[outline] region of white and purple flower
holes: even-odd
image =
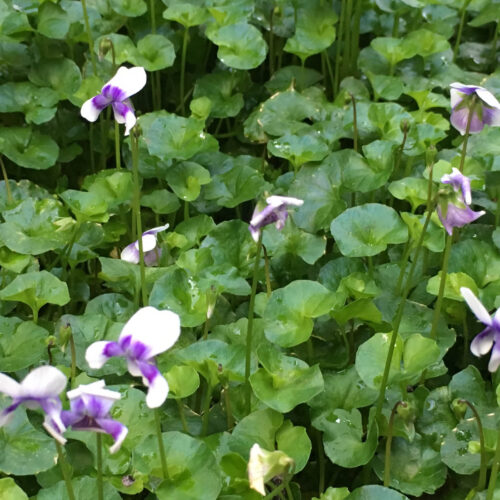
[[[74,430],[92,431],[102,433],[106,433],[112,436],[114,443],[110,448],[110,453],[115,453],[120,447],[128,432],[127,427],[120,422],[111,418],[110,410],[115,401],[121,398],[120,393],[105,388],[105,381],[98,381],[87,385],[81,385],[77,388],[68,392],[67,396],[70,402],[70,410],[64,411],[60,414],[65,427],[70,427]]]
[[[500,126],[500,103],[491,92],[480,86],[466,85],[456,82],[450,85],[451,106],[452,110],[450,118],[451,124],[459,131],[461,135],[465,134],[466,130],[472,103],[472,97],[476,95],[477,99],[473,107],[469,133],[478,133],[483,129],[485,124],[492,126]]]
[[[143,232],[142,239],[143,252],[145,265],[149,266],[153,266],[157,264],[161,256],[161,248],[157,248],[157,233],[167,230],[170,224],[166,224],[163,226],[159,226]],[[120,258],[125,261],[136,264],[138,264],[140,260],[139,247],[139,243],[138,240],[126,246],[121,253]]]
[[[250,222],[249,229],[253,239],[257,242],[259,238],[261,229],[265,226],[274,223],[278,230],[282,230],[288,216],[288,208],[291,206],[302,206],[304,202],[303,200],[297,198],[273,195],[266,199],[267,205],[263,210],[259,211],[257,207],[255,209],[252,218]]]
[[[487,327],[473,339],[470,347],[473,354],[478,357],[488,353],[492,348],[492,352],[487,370],[494,373],[498,368],[500,364],[500,309],[497,310],[495,314],[491,316],[483,305],[470,289],[461,286],[460,291],[462,296],[478,320]]]
[[[136,123],[136,118],[132,104],[129,97],[137,93],[145,86],[147,77],[144,68],[140,67],[127,68],[125,67],[120,67],[114,77],[102,87],[100,94],[88,100],[82,105],[81,112],[81,116],[91,122],[95,122],[102,110],[111,105],[113,109],[115,120],[120,124],[125,124],[125,135],[128,136],[130,131]]]
[[[13,412],[18,406],[22,404],[30,409],[42,408],[45,414],[44,427],[53,437],[63,444],[67,441],[60,435],[66,429],[61,418],[62,405],[58,395],[66,388],[67,380],[66,376],[56,368],[51,366],[41,366],[31,371],[24,379],[21,383],[4,374],[0,373],[0,392],[4,393],[12,398],[12,403],[0,413],[0,427],[7,424],[13,416]]]
[[[131,317],[122,330],[117,342],[109,341],[98,341],[88,347],[86,353],[86,359],[90,367],[94,369],[99,369],[112,357],[117,356],[126,357],[129,373],[134,376],[142,376],[144,384],[149,388],[146,398],[146,403],[151,409],[161,406],[167,397],[169,389],[168,384],[156,366],[154,359],[155,356],[167,350],[175,344],[180,334],[180,318],[176,313],[166,310],[158,310],[150,305],[140,309]]]
[[[452,173],[443,175],[441,179],[442,183],[451,185],[454,189],[450,196],[444,196],[442,200],[437,207],[437,213],[447,233],[451,236],[454,227],[461,227],[472,222],[486,213],[484,211],[474,212],[469,206],[472,202],[471,194],[470,179],[462,174],[458,169],[453,168]]]

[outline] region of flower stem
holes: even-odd
[[[269,260],[266,248],[263,244],[262,246],[264,257],[265,271],[266,287],[267,297],[269,298],[272,292],[272,288],[270,278],[270,271]]]
[[[176,401],[181,422],[184,433],[189,434],[189,430],[186,419],[184,409],[184,405],[181,399],[176,399]]]
[[[163,479],[166,479],[168,476],[166,456],[165,450],[163,442],[161,424],[161,419],[159,407],[154,409],[155,421],[156,433],[157,435],[158,447],[162,469]]]
[[[226,416],[227,430],[229,431],[233,428],[234,424],[234,418],[232,413],[232,409],[230,397],[230,387],[228,381],[223,388],[224,401],[226,412]]]
[[[460,172],[463,173],[466,155],[468,141],[470,133],[470,129],[474,111],[475,103],[476,105],[476,100],[475,96],[473,96],[469,110],[464,137],[464,140],[462,145],[462,149],[459,168]]]
[[[435,305],[430,337],[435,340],[437,335],[437,328],[440,316],[441,309],[442,303],[445,287],[447,274],[448,264],[450,253],[453,237],[453,235],[446,234],[446,244],[444,252],[441,274],[440,285],[436,302],[436,307]]]
[[[76,377],[76,352],[73,334],[72,331],[69,337],[69,341],[71,356],[71,372],[70,385],[73,389],[75,381]]]
[[[358,136],[357,119],[357,115],[356,100],[353,94],[350,94],[352,100],[353,110],[353,140],[354,144],[353,148],[356,153],[358,152]]]
[[[496,64],[496,60],[497,44],[499,31],[500,23],[498,22],[497,22],[494,29],[494,33],[491,50],[492,54],[492,67],[493,65],[492,72],[495,68]]]
[[[245,398],[246,414],[250,414],[251,410],[251,393],[252,391],[249,379],[250,378],[251,360],[252,349],[254,312],[255,298],[258,279],[258,272],[262,243],[262,231],[260,231],[259,238],[257,242],[254,265],[252,284],[250,300],[249,304],[247,329],[246,344],[245,373],[245,385],[246,393]]]
[[[188,36],[188,32],[189,28],[185,26],[183,37],[181,59],[180,85],[180,97],[181,111],[182,115],[185,115],[184,88],[185,90],[185,71],[187,50],[188,40],[189,40]]]
[[[210,405],[212,397],[212,389],[208,381],[207,382],[206,391],[204,400],[203,405],[202,413],[203,413],[202,419],[202,423],[201,436],[205,436],[207,435],[209,420]]]
[[[64,456],[63,450],[61,444],[55,440],[55,443],[58,455],[58,460],[65,483],[66,488],[69,500],[75,500],[75,496],[71,480],[70,474],[68,470],[68,465]]]
[[[328,53],[329,52],[325,49],[322,53],[323,61],[324,59],[325,63],[328,73],[328,75],[332,89],[332,99],[335,94],[335,78],[330,59]],[[326,74],[325,76],[325,82],[326,80]]]
[[[376,421],[380,416],[385,397],[386,388],[390,370],[395,344],[397,339],[407,297],[408,297],[414,272],[416,267],[424,239],[432,214],[432,210],[428,210],[426,219],[415,250],[414,259],[410,268],[399,306],[397,310],[392,334],[381,383],[376,409]]]
[[[346,5],[346,14],[344,18],[344,30],[345,38],[343,48],[342,67],[342,71],[344,78],[350,71],[351,66],[350,55],[350,42],[349,37],[351,32],[351,28],[353,0],[347,0]]]
[[[284,481],[263,498],[263,500],[270,500],[272,499],[281,492],[287,488],[289,481],[290,480],[285,480],[287,481]],[[290,497],[291,500],[294,497]]]
[[[155,0],[150,0],[150,14],[151,26],[151,30],[152,34],[155,34],[156,32],[156,23],[155,4]]]
[[[472,0],[464,0],[464,2],[460,11],[461,16],[459,25],[457,35],[453,52],[453,63],[454,61],[455,63],[458,52],[462,34],[463,28],[465,21],[466,9],[469,4]]]
[[[341,5],[339,24],[338,23],[339,29],[336,44],[335,70],[334,87],[334,95],[336,96],[339,90],[340,76],[341,45],[342,46],[344,27],[344,23],[346,4],[346,0],[342,0]]]
[[[351,32],[351,53],[352,67],[357,69],[357,61],[359,53],[359,40],[360,28],[361,8],[362,0],[355,0],[355,4],[354,11],[352,27]]]
[[[491,472],[487,493],[486,500],[493,500],[493,497],[495,489],[498,473],[500,462],[500,429],[497,429],[497,440],[495,453],[493,465]]]
[[[82,6],[85,26],[88,42],[90,54],[90,57],[94,75],[97,75],[97,67],[96,60],[94,52],[94,47],[92,35],[89,20],[86,3],[86,0],[82,0]]]
[[[103,488],[102,465],[102,440],[101,433],[96,432],[96,437],[97,461],[97,484],[98,500],[104,500]]]
[[[139,250],[140,282],[142,297],[142,302],[143,306],[147,306],[147,295],[145,277],[145,267],[142,236],[142,225],[140,203],[140,194],[141,196],[138,163],[138,138],[136,135],[136,128],[134,127],[131,134],[132,166],[134,187],[133,208],[136,224],[136,232]]]
[[[324,491],[325,487],[325,457],[322,439],[321,432],[315,429],[316,442],[317,446],[317,451],[318,457],[317,457],[319,473],[318,486],[318,497],[321,497]]]
[[[391,412],[387,431],[387,435],[385,453],[384,479],[384,486],[389,488],[390,480],[391,454],[391,447],[393,435],[393,427],[395,415],[398,407],[401,406],[406,407],[407,403],[403,401],[398,401],[394,406]]]
[[[184,221],[185,221],[189,220],[190,216],[189,209],[189,203],[186,199],[184,202]]]
[[[115,138],[115,161],[116,169],[120,170],[121,166],[120,143],[120,139],[119,126],[118,122],[115,121],[114,140]]]
[[[274,1],[271,7],[270,19],[269,36],[269,74],[270,78],[274,73],[275,69],[275,42],[273,28],[274,5]]]
[[[0,165],[5,183],[7,198],[8,203],[11,204],[13,201],[12,193],[10,187],[9,181],[6,169],[2,158],[0,154]]]
[[[471,402],[465,399],[461,399],[459,403],[464,403],[470,408],[473,413],[477,423],[480,443],[480,471],[478,483],[477,487],[477,491],[484,491],[486,483],[487,461],[483,428],[482,423],[480,416],[475,407]]]

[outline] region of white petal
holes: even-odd
[[[471,353],[478,357],[479,357],[484,355],[490,351],[493,345],[494,339],[494,331],[488,327],[487,329],[476,336],[471,343],[470,347]]]
[[[147,234],[142,236],[142,240],[143,250],[145,252],[153,250],[156,246],[157,240],[155,235],[153,234]]]
[[[470,289],[465,287],[461,287],[460,290],[462,296],[468,305],[479,321],[486,325],[491,326],[492,322],[491,316],[483,305]]]
[[[148,392],[146,398],[146,403],[149,408],[156,408],[162,405],[166,399],[168,395],[169,389],[168,383],[164,377],[158,374],[149,385]]]
[[[131,263],[138,264],[140,256],[139,253],[137,241],[126,246],[122,251],[120,255],[120,259]]]
[[[81,116],[87,120],[91,122],[95,122],[99,116],[99,115],[102,110],[95,106],[93,102],[93,98],[91,98],[84,103],[81,108]]]
[[[112,454],[119,450],[128,433],[128,428],[124,425],[120,434],[114,443],[109,449],[110,454]]]
[[[143,67],[134,67],[132,68],[120,67],[115,75],[106,85],[109,85],[120,88],[125,94],[126,98],[131,96],[137,93],[145,86],[147,78],[146,73]]]
[[[58,395],[65,389],[67,382],[66,376],[58,369],[52,366],[41,366],[31,371],[24,379],[21,384],[22,392],[22,396],[33,396],[39,398],[49,397]]]
[[[43,424],[43,426],[49,434],[61,444],[64,445],[67,441],[61,433],[53,426],[51,424],[49,419],[46,419]]]
[[[476,93],[482,101],[488,105],[489,106],[500,110],[500,103],[493,94],[486,89],[481,87],[479,87],[476,91]]]
[[[156,234],[163,231],[167,230],[169,228],[169,224],[167,222],[165,225],[156,227],[148,230],[143,233],[144,234],[150,233],[152,234]]]
[[[6,394],[12,398],[15,398],[21,395],[21,385],[16,381],[10,377],[0,372],[0,392]]]
[[[165,351],[175,344],[180,334],[180,318],[176,313],[166,310],[158,310],[152,306],[147,306],[140,309],[133,315],[125,325],[120,335],[120,339],[127,336],[132,336],[132,342],[139,341],[149,348],[149,358],[155,355]]]
[[[127,362],[127,368],[129,372],[132,376],[142,376],[142,374],[136,362],[132,360],[128,359]]]
[[[100,380],[90,384],[81,385],[77,388],[67,392],[67,396],[69,400],[72,400],[86,395],[115,401],[121,399],[121,394],[115,391],[110,390],[105,388],[105,381]]]
[[[278,207],[284,204],[288,205],[297,206],[302,206],[304,202],[303,200],[297,198],[282,196],[275,195],[268,197],[266,200],[267,203],[275,207]]]
[[[488,366],[488,370],[491,372],[495,372],[497,370],[500,365],[500,348],[499,348],[495,345],[492,350],[492,352]]]
[[[129,135],[131,129],[135,126],[136,122],[136,117],[134,112],[133,111],[129,111],[125,116],[125,131],[124,135],[127,136]]]
[[[100,369],[111,357],[104,355],[104,351],[106,347],[110,342],[108,341],[97,341],[90,345],[87,349],[85,354],[85,358],[90,368],[95,369]]]
[[[451,88],[450,93],[450,99],[451,107],[452,109],[456,107],[463,99],[464,98],[464,94],[458,90]]]

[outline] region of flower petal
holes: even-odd
[[[95,420],[104,432],[112,436],[114,440],[114,444],[110,447],[109,451],[112,454],[119,450],[122,444],[128,433],[127,427],[120,422],[116,420],[109,418],[100,418]]]
[[[153,250],[156,247],[157,239],[155,234],[147,234],[143,233],[142,239],[143,251],[146,252]]]
[[[462,136],[464,135],[467,127],[467,123],[469,115],[469,109],[466,107],[460,108],[462,109],[453,110],[450,117],[450,121],[454,128],[458,130]],[[478,115],[476,111],[474,111],[473,114],[470,127],[470,133],[477,133],[481,131],[484,127],[484,123],[480,120]]]
[[[163,231],[167,230],[169,228],[169,224],[167,222],[167,224],[153,228],[148,230],[143,233],[143,238],[145,235],[152,234],[156,234]]]
[[[500,126],[500,109],[483,107],[483,122],[491,126]]]
[[[120,255],[121,260],[123,260],[131,263],[138,264],[140,259],[140,256],[137,241],[126,246],[122,251]]]
[[[147,76],[144,67],[134,67],[132,68],[120,67],[115,75],[106,85],[117,87],[122,91],[124,95],[123,99],[130,97],[140,91],[146,84]]]
[[[139,363],[139,364],[145,385],[148,386],[148,392],[146,398],[146,403],[149,408],[156,408],[162,405],[168,396],[169,388],[167,381],[160,373],[157,367],[151,364],[144,362]]]
[[[297,198],[275,195],[273,195],[266,198],[266,202],[272,206],[277,207],[283,205],[302,206],[304,202],[303,200]]]
[[[494,340],[494,331],[492,328],[488,327],[476,336],[471,343],[470,350],[475,356],[479,357],[489,352],[492,347]]]
[[[90,345],[87,349],[85,355],[86,360],[89,365],[91,369],[100,369],[106,363],[108,359],[114,356],[118,356],[123,355],[123,352],[119,345],[115,342],[109,341],[97,341]]]
[[[180,318],[176,313],[166,310],[158,310],[151,306],[147,306],[140,309],[133,315],[125,325],[120,335],[120,339],[128,336],[132,336],[132,343],[138,341],[148,347],[148,357],[152,357],[160,353],[165,351],[175,344],[180,334]]]
[[[57,396],[65,389],[67,382],[66,376],[59,370],[52,366],[41,366],[31,371],[24,379],[21,383],[22,397],[45,398]]]
[[[475,85],[466,85],[458,82],[454,82],[450,84],[451,89],[455,89],[464,94],[469,95],[473,94],[477,89],[481,88],[483,88]]]
[[[141,371],[136,361],[128,359],[127,362],[127,368],[130,374],[137,377],[142,375]]]
[[[481,100],[486,104],[491,107],[500,110],[500,103],[492,93],[486,89],[482,87],[478,87],[476,90],[476,93]]]
[[[492,319],[490,315],[484,306],[480,301],[469,288],[465,287],[461,287],[460,292],[465,301],[478,320],[484,324],[488,326],[492,326]]]
[[[162,253],[162,252],[161,248],[155,248],[149,252],[145,252],[144,257],[144,261],[146,266],[153,266],[157,265]]]
[[[111,102],[105,98],[101,96],[96,96],[86,101],[85,101],[81,108],[80,112],[82,117],[91,122],[95,122],[99,116],[100,112]]]
[[[493,347],[490,359],[488,366],[488,370],[491,372],[495,372],[498,368],[500,365],[500,343],[495,342],[495,343]]]
[[[0,393],[6,394],[12,398],[20,397],[22,392],[21,385],[16,381],[10,377],[0,372]]]

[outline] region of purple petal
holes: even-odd
[[[119,101],[123,101],[127,96],[123,89],[117,86],[112,85],[109,83],[102,88],[101,93],[104,100],[105,98],[108,104],[112,101],[114,102]]]
[[[87,362],[92,369],[99,369],[106,363],[108,359],[114,356],[119,356],[123,355],[123,351],[119,344],[115,342],[109,341],[99,341],[95,342],[88,347],[86,351],[85,356]]]
[[[166,399],[169,391],[168,383],[160,373],[156,366],[145,362],[140,362],[138,365],[143,376],[143,381],[146,386],[148,386],[148,393],[146,397],[146,403],[149,408],[156,408],[162,405]]]
[[[256,229],[260,229],[267,225],[271,224],[277,221],[278,217],[276,212],[277,208],[271,205],[268,205],[261,211],[254,214],[249,224]]]
[[[144,254],[144,261],[145,265],[149,267],[157,265],[160,259],[162,252],[161,248],[156,248]]]
[[[457,90],[462,93],[468,95],[475,93],[477,89],[481,88],[481,87],[474,85],[468,85],[462,84],[458,82],[455,82],[450,84],[450,88]]]
[[[125,136],[128,136],[130,131],[136,123],[136,119],[135,114],[132,108],[123,102],[113,102],[112,106],[114,111],[114,116],[116,121],[121,124],[125,123]]]
[[[18,406],[22,403],[22,401],[18,401],[4,409],[0,414],[0,427],[1,427],[9,423],[13,417],[13,413]]]
[[[139,262],[140,256],[137,241],[126,246],[121,253],[120,258],[125,261],[136,264],[140,263]]]
[[[470,347],[471,351],[475,356],[479,357],[489,352],[493,344],[494,340],[495,333],[493,329],[489,327],[487,327],[473,339]]]
[[[148,359],[149,357],[149,347],[139,341],[134,341],[130,346],[127,352],[128,357],[130,357],[135,360]]]
[[[500,365],[500,344],[499,342],[495,342],[493,346],[493,347],[490,359],[488,366],[488,370],[491,372],[495,372],[498,368]]]
[[[447,232],[451,237],[454,227],[461,227],[472,222],[486,213],[484,211],[476,212],[472,211],[466,204],[464,208],[458,207],[452,203],[448,203],[447,208],[446,216],[443,216],[441,206],[438,205],[437,210],[438,216]]]
[[[469,110],[467,107],[463,107],[459,109],[453,109],[450,117],[450,121],[453,126],[459,131],[461,135],[464,135],[466,131],[469,114]],[[478,133],[484,128],[484,124],[479,118],[477,111],[474,111],[473,114],[469,131],[471,133]]]
[[[106,85],[119,88],[122,92],[120,100],[130,97],[140,91],[146,85],[147,76],[144,68],[140,67],[127,68],[125,67],[120,67],[115,75]]]
[[[485,107],[487,106],[483,106],[483,111],[482,109],[484,123],[489,125],[492,126],[500,126],[500,109]]]
[[[96,420],[97,423],[102,430],[104,432],[112,436],[114,443],[110,448],[110,453],[112,454],[119,450],[120,447],[128,433],[128,428],[118,421],[110,418],[105,419],[101,418]]]
[[[455,191],[461,191],[462,193],[464,203],[470,205],[472,201],[471,196],[470,179],[462,174],[459,170],[454,167],[451,174],[446,174],[441,177],[441,182],[445,184],[451,184]]]

